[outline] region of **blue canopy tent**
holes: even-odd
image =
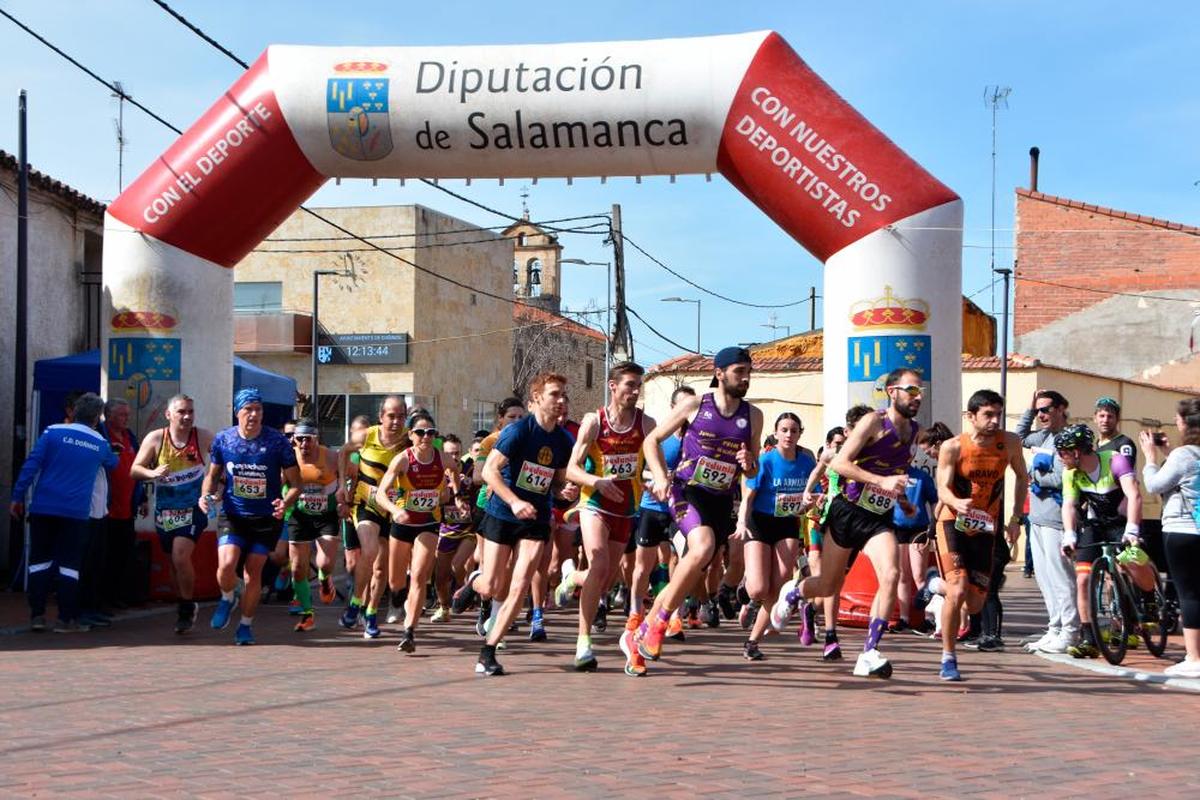
[[[40,432],[48,425],[62,420],[65,400],[68,394],[74,391],[100,392],[100,353],[98,348],[67,356],[37,360],[34,369],[34,430]],[[234,356],[234,392],[249,385],[257,387],[263,395],[265,424],[278,428],[292,416],[296,397],[297,385],[295,380],[257,367],[236,356]]]

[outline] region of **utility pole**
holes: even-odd
[[[615,319],[609,333],[611,344],[610,352],[613,363],[634,359],[633,343],[626,311],[625,287],[624,244],[621,225],[621,208],[619,204],[612,204],[612,228],[611,237],[613,248],[614,297]]]
[[[810,288],[810,295],[809,299],[810,305],[810,331],[816,331],[816,301],[818,298],[815,285]]]
[[[11,476],[14,483],[25,459],[28,437],[26,425],[27,407],[27,318],[28,222],[27,94],[21,89],[18,103],[18,175],[16,293],[16,319],[13,386],[13,403]],[[9,523],[9,553],[13,552],[17,539],[24,545],[24,528],[23,521]]]
[[[1008,107],[1007,99],[1012,91],[1010,87],[997,85],[985,87],[985,104],[991,106],[992,120],[991,184],[990,269],[993,276],[992,287],[992,313],[995,314],[994,292],[995,276],[1002,276],[1004,289],[1003,307],[1004,309],[1001,336],[1000,393],[1006,400],[1007,374],[1008,314],[1011,269],[997,269],[995,261],[996,207],[997,137],[997,114],[999,109]]]

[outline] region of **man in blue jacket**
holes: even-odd
[[[95,393],[85,393],[74,404],[74,423],[50,425],[39,438],[24,464],[13,488],[10,513],[18,519],[25,513],[25,497],[32,487],[32,499],[29,505],[30,543],[28,558],[28,599],[30,606],[32,631],[46,630],[45,607],[51,584],[56,583],[59,619],[54,631],[68,633],[89,630],[79,620],[79,568],[87,538],[93,490],[99,469],[116,467],[118,459],[107,440],[96,431],[104,406],[103,402]],[[57,581],[51,569],[57,565]]]

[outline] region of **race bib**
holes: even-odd
[[[436,489],[413,489],[406,495],[404,508],[408,511],[423,513],[432,513],[438,506],[440,498],[440,492]]]
[[[803,493],[776,493],[774,516],[779,517],[800,516],[803,500]]]
[[[891,510],[901,496],[899,492],[888,492],[873,484],[865,484],[862,488],[857,505],[870,512],[877,514],[882,514]]]
[[[161,509],[156,512],[156,526],[162,530],[168,532],[191,526],[194,522],[194,509]]]
[[[966,534],[989,533],[994,533],[994,523],[990,515],[980,509],[970,509],[966,512],[957,514],[955,520],[955,529]]]
[[[251,500],[261,500],[266,498],[266,492],[267,480],[263,478],[243,477],[234,475],[233,480],[233,493],[235,497]]]
[[[549,493],[554,473],[553,468],[526,461],[522,465],[517,477],[516,486],[531,492],[544,495]]]
[[[630,480],[635,477],[641,454],[635,452],[626,454],[603,454],[602,473],[604,477],[619,480]]]
[[[329,496],[324,491],[318,492],[302,492],[297,502],[297,510],[303,513],[317,515],[323,514],[328,510],[329,502]]]
[[[737,467],[732,464],[707,457],[702,455],[697,462],[691,481],[701,486],[718,491],[727,491],[732,487]]]
[[[468,522],[471,518],[470,510],[460,510],[456,504],[450,504],[443,507],[443,520],[448,523],[453,524],[462,524]]]

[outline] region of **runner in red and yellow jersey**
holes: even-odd
[[[576,670],[594,670],[597,664],[591,645],[591,628],[602,594],[610,584],[633,530],[641,497],[644,460],[642,449],[646,437],[656,424],[637,407],[644,369],[632,361],[613,365],[608,374],[610,400],[607,406],[583,417],[567,471],[567,479],[580,486],[579,514],[588,569],[571,571],[564,566],[564,576],[555,594],[556,605],[564,605],[577,586],[582,588],[579,610],[579,628],[575,664]]]

